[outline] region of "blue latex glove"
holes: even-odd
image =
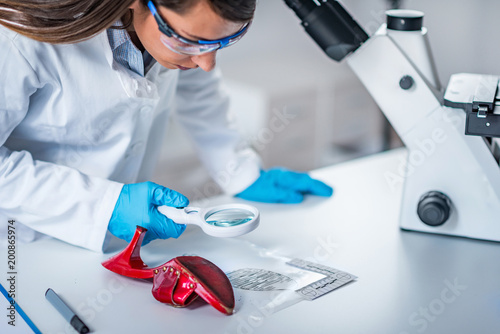
[[[111,218],[108,226],[108,230],[117,237],[130,242],[135,232],[137,224],[148,229],[144,238],[143,245],[144,245],[155,239],[166,239],[171,237],[176,238],[184,232],[186,226],[175,223],[157,210],[157,206],[165,205],[175,207],[184,207],[189,204],[189,200],[183,195],[175,191],[151,182],[124,185],[117,201]]]
[[[277,168],[266,171],[261,171],[260,177],[250,186],[242,192],[235,196],[248,200],[271,203],[299,203],[303,201],[304,195],[308,194],[328,197],[332,195],[333,191],[331,187],[320,181],[312,178],[306,173],[295,172],[280,168]]]

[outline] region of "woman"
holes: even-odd
[[[134,0],[117,2],[113,0],[63,0],[53,1],[32,0],[28,1],[0,1],[0,68],[2,88],[0,92],[0,216],[5,225],[10,218],[28,228],[95,251],[101,251],[108,231],[120,238],[130,240],[137,224],[148,228],[145,243],[157,238],[178,237],[185,229],[157,211],[159,205],[182,207],[188,204],[187,198],[171,189],[149,182],[157,157],[169,114],[175,109],[181,122],[196,141],[201,159],[225,191],[246,199],[270,202],[301,202],[304,193],[331,196],[331,188],[305,174],[276,169],[261,172],[257,155],[250,149],[241,145],[237,134],[227,122],[228,99],[219,88],[219,74],[214,70],[217,50],[235,44],[247,32],[255,10],[255,0]],[[220,172],[231,177],[218,178]]]

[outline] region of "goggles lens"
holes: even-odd
[[[231,37],[224,40],[218,41],[198,41],[196,44],[181,37],[177,37],[173,35],[169,37],[169,36],[162,32],[160,36],[160,39],[163,44],[172,51],[177,53],[194,56],[215,51],[220,49],[226,47],[233,45],[243,37],[245,33],[242,30],[242,33],[235,37]],[[246,31],[247,26],[243,27]]]

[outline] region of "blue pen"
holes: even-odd
[[[0,284],[0,291],[5,297],[11,305],[14,305],[17,312],[24,320],[31,329],[32,329],[35,334],[41,334],[41,332],[26,314],[15,300],[14,300],[3,286],[4,285]]]

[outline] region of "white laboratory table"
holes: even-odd
[[[17,291],[19,303],[43,333],[74,333],[43,296],[49,286],[62,296],[95,333],[139,333],[146,332],[173,333],[382,333],[406,334],[419,333],[500,333],[500,243],[404,231],[398,225],[402,185],[391,187],[385,178],[387,172],[397,173],[406,156],[404,148],[388,152],[314,171],[314,176],[332,185],[336,191],[330,199],[310,197],[301,205],[276,205],[252,203],[261,210],[261,224],[257,230],[245,236],[231,239],[223,239],[206,236],[196,227],[190,228],[177,240],[156,241],[142,248],[143,260],[149,264],[160,264],[178,255],[195,254],[211,260],[224,269],[226,264],[237,263],[242,256],[277,254],[311,260],[357,275],[358,280],[313,301],[302,301],[273,314],[262,314],[257,305],[250,307],[251,312],[243,312],[237,298],[237,313],[226,317],[201,301],[185,309],[176,309],[158,302],[151,296],[151,282],[121,277],[104,269],[99,263],[113,254],[98,254],[49,238],[18,246]],[[202,205],[225,203],[238,200],[227,197],[216,197]],[[121,242],[112,246],[113,253],[125,246]],[[6,278],[4,274],[0,280],[4,285]]]

